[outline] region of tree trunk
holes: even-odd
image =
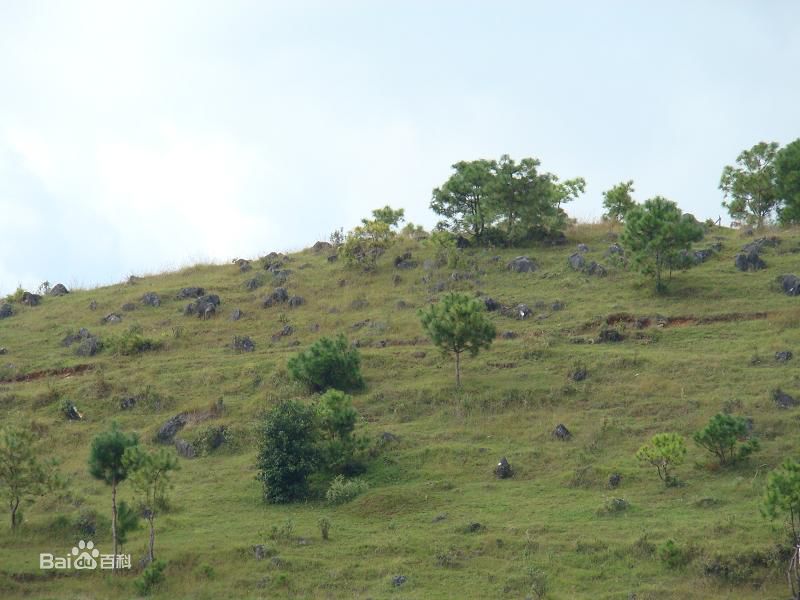
[[[149,559],[151,565],[154,561],[154,515],[155,514],[151,513],[151,517],[148,519],[150,527],[149,546]]]
[[[116,494],[117,483],[115,478],[112,481],[112,530],[113,548],[114,560],[112,568],[112,573],[115,574],[116,572],[117,538],[117,533],[116,529],[117,517]]]
[[[461,387],[460,378],[460,353],[456,351],[455,355],[456,375],[456,383],[457,387]]]
[[[15,532],[17,523],[16,516],[19,504],[19,499],[17,498],[12,500],[10,504],[11,508],[11,530]]]

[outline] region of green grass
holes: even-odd
[[[4,598],[135,598],[134,572],[115,578],[100,572],[50,576],[38,571],[39,552],[67,553],[81,535],[54,524],[60,514],[70,521],[88,509],[110,518],[110,490],[87,475],[89,440],[116,419],[124,430],[137,431],[149,446],[161,423],[181,410],[195,416],[179,437],[189,439],[207,425],[228,425],[238,444],[192,460],[181,459],[170,510],[157,520],[156,557],[167,562],[166,581],[154,598],[526,598],[582,598],[781,598],[787,597],[783,564],[753,567],[743,581],[729,582],[704,574],[704,564],[714,557],[767,551],[786,539],[783,524],[762,519],[757,508],[767,471],[798,451],[798,410],[780,411],[769,398],[773,387],[800,395],[800,301],[773,290],[775,276],[799,270],[800,231],[778,232],[784,243],[763,253],[769,268],[757,273],[736,272],[732,258],[746,240],[730,229],[712,230],[706,242],[720,235],[724,250],[704,264],[673,276],[667,295],[655,294],[652,282],[624,269],[610,267],[608,278],[591,278],[568,269],[567,258],[579,241],[590,245],[589,259],[605,263],[606,226],[579,226],[570,231],[568,247],[466,251],[459,266],[394,271],[391,260],[408,248],[420,262],[433,258],[434,249],[403,240],[380,260],[376,273],[357,273],[308,250],[291,256],[288,291],[306,298],[304,306],[261,308],[260,300],[274,285],[247,292],[243,284],[257,272],[241,273],[236,265],[200,265],[140,281],[45,298],[40,307],[15,306],[16,315],[0,322],[0,345],[9,349],[0,359],[0,378],[90,363],[91,370],[0,385],[0,419],[30,425],[41,435],[42,454],[57,456],[71,481],[68,497],[46,497],[24,510],[25,520],[17,535],[0,527],[0,595]],[[325,481],[315,481],[317,497],[304,504],[265,506],[254,468],[258,422],[264,411],[285,397],[311,401],[311,396],[288,380],[285,362],[320,336],[340,333],[360,342],[366,389],[353,398],[362,418],[360,429],[374,439],[387,430],[400,438],[376,452],[364,477],[370,488],[349,503],[330,507],[324,500]],[[516,339],[497,339],[490,350],[463,362],[463,390],[453,389],[454,366],[424,339],[416,310],[438,296],[430,287],[440,280],[451,289],[486,293],[504,303],[546,304],[523,322],[492,313],[499,332],[515,330]],[[686,463],[674,471],[684,486],[664,488],[654,470],[639,467],[633,453],[656,432],[677,431],[688,438],[726,404],[753,419],[764,449],[741,466],[715,469],[713,457],[690,442]],[[113,355],[107,349],[92,358],[76,357],[60,340],[81,326],[105,340],[122,334],[134,323],[161,348],[133,356]],[[592,344],[606,315],[624,312],[639,316],[684,318],[664,327],[626,328],[623,343]],[[211,321],[184,316],[177,291],[194,284],[222,297],[222,311]],[[647,549],[670,540],[694,548],[689,564],[672,570]],[[542,268],[531,274],[510,274],[504,263],[521,253],[533,257]],[[130,534],[126,548],[136,564],[146,551],[146,527]],[[496,480],[491,469],[503,455],[514,465],[514,479]],[[67,422],[58,410],[62,398],[73,401],[86,419]],[[250,335],[256,351],[239,355],[228,346],[236,335]],[[295,529],[290,539],[270,539],[270,531],[291,519]],[[568,443],[552,439],[551,430],[563,422],[574,435]],[[138,299],[149,290],[161,294],[160,308],[142,306]],[[630,505],[619,513],[602,511],[611,498],[624,498]],[[134,410],[120,410],[122,396],[146,394]],[[324,515],[331,521],[330,541],[321,541],[317,520]],[[110,532],[102,526],[92,540],[110,552]],[[587,367],[588,379],[574,383],[568,375],[577,363]],[[784,365],[773,360],[773,353],[788,348],[797,356]],[[767,318],[719,320],[718,316],[766,312]],[[270,338],[288,322],[296,333],[273,343]],[[100,318],[113,311],[123,315],[121,324],[101,325]],[[477,281],[450,279],[454,270],[477,272]],[[610,491],[605,484],[613,471],[622,474],[622,486]],[[258,561],[251,550],[263,543],[271,556]],[[246,312],[239,322],[226,319],[235,306]],[[118,497],[131,501],[131,490],[123,482]],[[126,301],[138,303],[135,312],[120,311]],[[401,587],[391,585],[395,574],[408,577]],[[221,398],[225,409],[219,414],[209,409]],[[561,311],[548,308],[557,300],[567,304]],[[361,298],[367,307],[351,308]]]

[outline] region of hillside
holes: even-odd
[[[698,248],[721,242],[721,250],[688,271],[674,273],[667,294],[656,295],[652,281],[609,261],[607,225],[580,225],[568,230],[566,246],[461,251],[455,264],[436,264],[435,249],[420,241],[401,240],[381,258],[376,273],[357,272],[313,249],[287,256],[285,288],[303,304],[261,307],[277,284],[256,258],[246,273],[236,264],[202,265],[101,288],[44,297],[39,307],[14,303],[14,315],[0,321],[0,416],[3,422],[30,425],[40,438],[42,453],[56,455],[71,482],[67,497],[47,496],[26,510],[21,531],[12,536],[4,513],[0,536],[0,595],[4,598],[134,598],[133,573],[114,578],[97,571],[52,576],[37,569],[39,552],[66,553],[83,535],[76,524],[97,511],[95,544],[110,548],[110,489],[88,476],[86,464],[91,438],[115,421],[150,446],[159,427],[179,412],[190,416],[177,438],[196,443],[211,427],[226,426],[227,442],[205,455],[181,459],[170,510],[158,522],[157,555],[168,562],[166,582],[155,598],[537,598],[772,598],[786,598],[785,561],[776,555],[775,544],[786,540],[782,522],[763,519],[758,508],[766,473],[798,449],[798,408],[780,409],[770,395],[776,387],[800,399],[800,300],[775,289],[777,275],[800,272],[800,230],[774,231],[781,243],[762,252],[767,269],[744,273],[735,268],[733,259],[749,238],[734,230],[712,229]],[[312,402],[312,396],[288,379],[286,360],[321,336],[340,333],[359,344],[367,387],[354,397],[363,430],[376,444],[365,476],[370,488],[351,502],[333,508],[322,499],[291,505],[265,505],[254,466],[259,422],[264,411],[287,397]],[[497,310],[489,313],[500,334],[489,351],[464,360],[463,389],[455,390],[452,359],[443,356],[426,340],[416,311],[451,289],[483,294],[506,306],[527,305],[532,312],[522,321]],[[709,454],[689,441],[687,461],[675,472],[684,485],[666,488],[633,454],[655,433],[674,430],[688,438],[722,409],[750,417],[763,449],[743,464],[719,470]],[[103,351],[83,358],[61,340],[83,328],[104,342],[121,337],[133,324],[162,347],[130,356]],[[179,290],[194,285],[222,299],[216,315],[207,320],[183,314],[189,299],[176,299]],[[580,242],[589,246],[585,257],[607,266],[606,277],[571,270],[567,260]],[[689,551],[690,563],[670,569],[653,550],[670,539]],[[125,547],[136,563],[146,550],[146,527],[131,533]],[[539,264],[536,272],[514,273],[506,264],[523,253]],[[499,480],[492,472],[502,456],[514,466],[514,478]],[[235,336],[250,336],[256,347],[251,353],[231,348]],[[597,338],[607,325],[623,334],[622,342],[602,342]],[[392,259],[409,251],[417,267],[396,270]],[[61,410],[63,400],[72,401],[84,419],[68,420]],[[321,541],[317,521],[323,515],[332,522],[330,541]],[[564,442],[551,435],[557,424],[566,425],[573,437]],[[160,306],[143,305],[141,298],[150,291],[160,296]],[[736,564],[737,574],[720,575],[712,565]],[[273,540],[272,527],[285,528],[291,519],[293,532]],[[602,510],[616,498],[628,502],[624,511]],[[780,363],[773,355],[788,349],[796,358]],[[258,561],[252,549],[263,543],[269,556]],[[616,490],[607,485],[613,472],[622,476]],[[122,317],[119,323],[100,322],[112,312]],[[576,382],[570,373],[585,368],[586,378]],[[247,290],[246,281],[262,279],[262,286]],[[124,482],[118,496],[131,499]]]

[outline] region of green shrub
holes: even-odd
[[[683,463],[686,452],[685,443],[683,437],[675,433],[661,433],[653,436],[649,444],[644,445],[637,451],[636,456],[642,463],[656,467],[659,477],[667,486],[675,482],[670,473],[670,469]]]
[[[691,562],[695,552],[692,547],[683,547],[679,545],[672,539],[668,539],[665,543],[659,546],[657,552],[659,559],[669,568],[674,569],[682,567]]]
[[[330,484],[325,496],[328,503],[332,505],[337,505],[349,502],[359,495],[367,490],[370,487],[366,481],[356,478],[347,480],[339,474]]]
[[[226,449],[235,450],[237,445],[234,434],[230,427],[223,425],[208,425],[203,427],[196,429],[194,435],[190,440],[197,454],[201,456],[206,456],[214,452],[224,446]]]
[[[746,419],[742,417],[724,413],[719,413],[713,417],[703,429],[695,433],[693,438],[696,443],[716,456],[719,460],[720,466],[736,462],[745,458],[759,449],[759,443],[757,439],[748,439],[748,428]]]
[[[329,540],[329,534],[331,526],[331,521],[326,517],[324,516],[319,518],[318,523],[320,530],[321,536],[323,540]]]
[[[159,349],[163,346],[162,342],[143,336],[141,327],[133,325],[126,332],[118,336],[112,338],[104,342],[104,347],[108,348],[113,354],[123,355],[128,356]]]
[[[4,302],[11,303],[17,303],[22,301],[22,298],[25,291],[21,286],[18,286],[14,292],[10,294],[5,297]]]
[[[318,340],[307,350],[290,359],[287,366],[290,375],[296,380],[308,386],[316,391],[325,391],[330,388],[347,391],[360,389],[364,387],[364,383],[360,370],[360,356],[357,349],[351,348],[343,335],[339,335],[336,339],[323,337]]]
[[[259,452],[257,457],[258,479],[263,482],[265,498],[268,503],[282,503],[305,498],[308,490],[307,478],[312,473],[318,462],[318,451],[316,445],[318,436],[313,409],[295,401],[284,401],[265,416],[261,435]]]
[[[331,472],[343,474],[355,474],[363,472],[363,466],[358,455],[365,450],[368,444],[367,439],[354,436],[354,431],[358,416],[356,409],[352,406],[352,398],[343,392],[331,388],[321,396],[316,406],[316,415],[322,439],[320,448],[322,464]]]
[[[157,560],[149,564],[138,578],[134,580],[134,585],[139,595],[144,596],[150,595],[154,590],[158,586],[165,580],[164,571],[166,564],[164,561]]]

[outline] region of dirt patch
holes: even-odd
[[[754,312],[750,313],[727,313],[714,315],[698,316],[691,315],[670,317],[660,316],[638,316],[627,313],[615,313],[610,315],[603,320],[598,320],[587,323],[580,329],[585,332],[603,325],[612,326],[620,324],[633,329],[642,329],[650,327],[675,327],[699,325],[704,325],[723,322],[735,322],[765,319],[769,316],[766,312]]]
[[[0,383],[28,382],[51,376],[55,376],[64,378],[69,376],[82,374],[93,369],[93,365],[89,364],[82,364],[72,367],[67,367],[60,369],[41,370],[12,376],[0,379]]]

